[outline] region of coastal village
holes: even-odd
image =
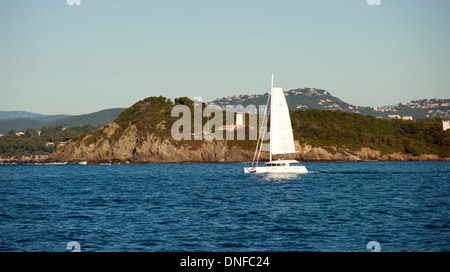
[[[61,141],[56,143],[52,141],[47,141],[46,144],[46,146],[54,146],[59,147],[64,146],[68,144],[68,141]],[[21,136],[25,136],[26,134],[26,132],[22,131],[18,132],[16,132],[15,135],[20,137]],[[41,136],[42,131],[39,130],[35,133],[39,136]],[[4,137],[7,135],[5,134],[0,134],[0,137]],[[65,130],[67,128],[62,128],[62,130]]]
[[[367,115],[371,115],[379,119],[391,119],[414,120],[421,118],[438,117],[444,119],[443,124],[443,130],[447,129],[448,120],[450,120],[450,99],[423,99],[412,101],[408,103],[400,103],[396,105],[377,107],[369,107],[357,106],[346,103],[333,96],[328,92],[324,90],[312,88],[304,88],[287,91],[284,95],[289,96],[288,103],[291,110],[304,110],[316,108],[316,109],[329,110],[333,111],[338,110],[346,112]],[[251,104],[258,105],[267,99],[267,94],[250,94],[248,95],[238,95],[220,98],[210,102],[207,104],[214,104],[220,106],[223,110],[227,110],[227,105],[236,105],[241,104],[245,106]]]

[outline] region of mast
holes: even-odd
[[[269,104],[271,97],[271,92],[268,93],[268,98],[261,125],[256,146],[256,148],[252,164],[253,166],[256,158],[256,164],[258,163],[262,149],[263,143],[267,129],[267,124],[268,114]],[[273,74],[272,76],[272,83],[273,81]]]
[[[269,141],[270,145],[269,151],[270,153],[270,162],[272,162],[272,140],[271,138],[273,137],[270,137]],[[270,94],[272,94],[273,90],[273,85],[274,87],[273,81],[274,83],[274,75],[272,72],[271,79],[271,85]],[[271,109],[272,109],[272,105],[270,104],[271,105]],[[269,98],[270,100],[270,96],[269,94]]]
[[[271,91],[272,91],[274,84],[273,85],[274,79],[274,74],[271,74]]]
[[[265,111],[261,125],[260,131],[258,137],[258,139],[254,156],[252,163],[252,167],[255,163],[257,164],[259,160],[261,151],[262,151],[263,141],[265,134],[267,130],[266,120],[268,115],[269,103],[270,103],[273,89],[273,86],[274,74],[272,74],[271,83],[271,89],[269,93],[268,94],[268,98]],[[270,161],[272,161],[272,151],[271,153],[272,147],[272,142],[269,137],[269,142],[270,146],[269,150],[270,154]]]

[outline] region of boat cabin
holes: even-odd
[[[265,165],[267,167],[287,166],[297,166],[301,165],[300,162],[299,162],[295,160],[280,160],[278,161],[267,162]]]

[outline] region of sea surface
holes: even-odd
[[[243,174],[243,163],[201,164],[138,164],[116,165],[22,165],[0,164],[0,251],[63,252],[78,249],[82,251],[144,251],[155,252],[190,251],[225,252],[248,251],[269,252],[273,251],[354,252],[366,252],[368,243],[375,242],[382,252],[450,251],[450,162],[330,162],[304,164],[312,174],[271,176],[264,174]]]

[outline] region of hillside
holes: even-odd
[[[26,157],[33,157],[46,156],[52,153],[59,144],[63,144],[73,138],[83,133],[88,133],[98,128],[90,125],[85,125],[83,126],[72,126],[63,130],[62,126],[58,126],[54,127],[48,126],[42,128],[40,135],[36,129],[30,128],[26,130],[24,135],[18,136],[14,133],[9,133],[1,137],[0,138],[0,158],[9,158],[14,157],[19,158],[23,156]]]
[[[65,146],[59,147],[45,162],[65,161],[72,162],[87,161],[91,163],[114,162],[122,163],[129,162],[133,163],[190,162],[218,162],[247,161],[252,159],[256,141],[252,140],[187,140],[175,141],[171,136],[171,127],[179,118],[170,116],[175,103],[163,97],[150,97],[138,102],[123,112],[113,122],[94,131],[74,138]],[[398,120],[381,120],[374,117],[335,111],[313,109],[304,111],[298,110],[290,113],[298,152],[295,158],[306,161],[406,160],[433,160],[448,159],[450,155],[450,131],[443,132],[439,123]],[[193,105],[192,100],[184,99],[176,99],[177,104]],[[267,159],[268,154],[262,154],[262,160]],[[205,124],[207,118],[203,118],[202,123]]]
[[[95,126],[100,125],[104,125],[108,124],[118,117],[125,109],[123,108],[111,108],[113,109],[108,109],[88,114],[72,116],[56,120],[48,124],[48,125],[52,126],[61,125],[64,127],[77,126],[82,126],[88,124]]]
[[[326,111],[313,109],[305,111],[299,110],[291,113],[291,119],[294,131],[294,137],[302,142],[318,147],[327,148],[331,151],[342,150],[359,150],[363,148],[369,148],[385,154],[400,153],[415,156],[419,156],[423,154],[431,154],[436,155],[442,158],[446,157],[450,157],[450,130],[443,131],[441,123],[418,121],[418,122],[402,120],[381,120],[373,117],[347,113],[340,111]]]
[[[186,140],[176,141],[171,138],[171,126],[179,119],[171,116],[171,110],[175,105],[171,100],[161,97],[150,97],[138,102],[120,114],[118,118],[106,126],[101,127],[97,130],[87,134],[83,134],[71,140],[68,145],[57,149],[47,161],[67,161],[72,162],[87,161],[91,163],[112,162],[156,163],[163,162],[218,162],[247,160],[251,154],[244,150],[234,151],[229,150],[226,141],[190,141]],[[183,101],[177,99],[178,103]]]
[[[40,114],[24,111],[0,111],[0,120],[2,121],[8,119],[13,119],[30,118],[41,117],[46,115]]]
[[[65,115],[43,115],[25,112],[4,112],[0,116],[4,116],[5,119],[0,120],[0,133],[7,133],[12,130],[19,131],[24,131],[29,128],[40,129],[45,126],[51,126],[62,125],[63,127],[78,126],[82,126],[88,124],[95,126],[102,124],[108,124],[118,117],[121,112],[126,109],[122,108],[113,108],[87,114],[73,116]],[[16,116],[23,116],[24,118],[17,119]]]
[[[285,92],[289,109],[293,111],[299,109],[307,110],[308,109],[335,110],[339,110],[350,113],[358,113],[364,115],[370,115],[380,119],[405,118],[409,116],[414,120],[419,118],[434,117],[439,117],[445,119],[450,119],[450,99],[424,99],[408,102],[410,103],[400,103],[394,106],[386,106],[373,108],[357,106],[349,104],[330,94],[330,92],[321,89],[309,88],[303,88],[301,89],[296,89]],[[224,109],[226,105],[234,105],[241,104],[245,106],[252,104],[255,105],[266,105],[268,93],[264,94],[243,95],[230,97],[225,97],[211,101],[209,104],[221,105]]]
[[[39,129],[44,126],[45,126],[49,123],[48,122],[40,121],[26,118],[23,118],[19,119],[15,119],[0,121],[0,133],[2,134],[7,133],[13,130],[17,132],[19,131],[23,131],[29,128],[35,129]]]

